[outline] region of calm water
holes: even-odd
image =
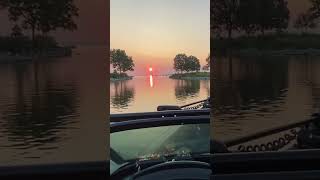
[[[320,57],[294,56],[285,56],[281,57],[252,57],[230,58],[217,58],[214,63],[213,71],[214,77],[212,88],[214,101],[214,108],[213,133],[215,138],[222,140],[226,140],[278,126],[307,119],[315,112],[320,112]]]
[[[111,82],[110,87],[110,113],[120,113],[143,112],[151,112],[156,111],[158,105],[182,105],[190,103],[196,101],[205,99],[209,97],[210,91],[210,80],[173,80],[166,76],[139,76],[132,79],[133,80],[123,81]]]
[[[106,83],[101,64],[105,61],[106,52],[104,47],[82,47],[75,50],[73,57],[57,59],[47,60],[38,63],[0,64],[0,81],[1,85],[0,92],[0,166],[7,165],[33,164],[89,161],[106,160],[106,142],[107,140],[105,122],[106,123],[105,99],[106,95]]]

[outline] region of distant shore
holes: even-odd
[[[173,79],[190,80],[206,80],[210,79],[210,72],[191,72],[193,73],[188,73],[176,74],[170,75],[169,78]]]
[[[130,77],[118,78],[110,78],[110,81],[115,82],[115,81],[119,81],[132,80],[133,78],[131,75]]]
[[[54,58],[63,57],[72,56],[72,48],[70,47],[57,47],[55,48],[50,48],[46,50],[39,52],[37,52],[32,55],[32,53],[30,52],[17,53],[7,52],[0,52],[0,63],[20,62],[31,61],[35,59],[46,58]]]
[[[34,37],[33,41],[30,37],[22,35],[18,36],[0,36],[0,62],[5,63],[30,61],[35,60],[41,60],[45,58],[58,58],[63,57],[72,56],[72,52],[75,47],[73,46],[61,46],[53,37],[40,35]]]
[[[320,49],[293,49],[275,50],[268,50],[250,49],[243,49],[241,50],[237,50],[231,51],[227,54],[238,56],[236,55],[243,56],[260,56],[264,55],[277,56],[293,56],[291,55],[298,56],[306,55],[315,56],[320,56]]]
[[[249,37],[243,36],[235,38],[230,40],[226,39],[211,39],[213,46],[213,51],[217,56],[222,55],[274,55],[278,56],[289,55],[320,55],[320,34],[270,34],[263,36],[257,36]]]
[[[118,73],[114,72],[110,74],[110,81],[119,81],[132,80],[133,78],[133,76],[130,76],[125,73]]]

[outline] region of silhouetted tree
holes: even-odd
[[[290,16],[290,12],[288,8],[288,4],[287,0],[274,0],[273,16],[272,21],[273,19],[273,28],[274,28],[278,31],[276,32],[281,32],[288,27]]]
[[[319,18],[320,16],[320,0],[309,0],[311,4],[311,6],[309,10],[310,14],[312,18]]]
[[[22,30],[18,25],[14,25],[12,29],[11,37],[12,36],[13,37],[19,37],[23,36]]]
[[[124,50],[118,49],[112,49],[110,52],[110,62],[117,71],[119,71],[120,75],[121,73],[125,73],[127,71],[133,71],[135,66],[133,61],[132,57],[127,56],[126,52]]]
[[[289,10],[287,6],[287,1],[285,0],[260,0],[256,2],[258,3],[257,10],[259,13],[257,16],[258,28],[260,31],[262,35],[264,35],[266,30],[278,29],[276,30],[279,31],[288,27],[289,17]]]
[[[289,17],[289,13],[288,4],[286,0],[211,0],[211,27],[214,32],[215,37],[221,36],[222,32],[226,32],[229,39],[231,39],[234,31],[244,31],[248,36],[255,33],[256,31],[260,31],[263,36],[267,30],[277,30],[279,33],[288,27]]]
[[[43,33],[48,33],[48,32],[57,30],[59,28],[72,31],[77,29],[77,25],[74,20],[73,17],[77,17],[79,16],[78,9],[75,4],[73,0],[66,0],[52,1],[48,0],[44,1],[45,0],[38,0],[41,1],[41,12],[44,15],[40,17],[39,30]]]
[[[239,11],[239,16],[238,20],[239,28],[245,32],[248,36],[251,34],[257,32],[258,16],[257,16],[259,13],[257,8],[258,6],[257,0],[240,0]]]
[[[183,54],[179,54],[175,56],[174,61],[174,67],[175,71],[180,72],[180,73],[184,71],[185,69],[184,70],[186,60],[188,57],[187,55]]]
[[[189,72],[192,71],[197,71],[197,72],[199,71],[201,67],[200,62],[198,58],[194,56],[190,56],[187,58],[187,62],[185,63],[186,67],[185,66],[185,71]]]
[[[222,39],[223,37],[223,31],[222,27],[214,23],[210,23],[211,29],[210,28],[210,33],[211,37]]]
[[[306,29],[311,29],[316,28],[317,25],[314,18],[307,12],[308,13],[302,13],[298,15],[296,21],[295,19],[294,27],[297,29],[302,30],[302,32],[304,32],[308,30]]]
[[[312,29],[317,27],[317,19],[319,19],[320,15],[320,0],[309,0],[311,7],[305,12],[298,15],[295,21],[294,26],[294,27],[303,31],[304,32],[308,30],[308,29]]]
[[[199,71],[201,67],[200,62],[198,58],[194,56],[188,56],[184,54],[178,54],[174,59],[174,67],[175,71],[180,72],[180,73],[184,71],[188,72],[195,71]]]
[[[43,33],[47,33],[56,29],[61,28],[67,30],[75,30],[77,27],[72,17],[78,16],[78,9],[75,5],[73,0],[59,0],[55,1],[49,0],[0,0],[2,1],[0,5],[7,8],[9,13],[9,19],[17,23],[21,23],[20,25],[23,29],[27,29],[31,30],[32,41],[34,42],[37,30]]]
[[[239,0],[211,0],[211,5],[210,9],[211,13],[211,21],[214,25],[211,27],[215,30],[219,30],[218,33],[222,29],[227,31],[227,35],[230,40],[231,40],[233,31],[238,30],[238,26],[237,21],[239,10]]]

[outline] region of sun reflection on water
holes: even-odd
[[[150,84],[151,89],[154,85],[153,80],[153,76],[151,74],[149,78]]]

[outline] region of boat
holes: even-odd
[[[212,179],[219,180],[237,179],[256,180],[254,179],[264,180],[305,179],[313,179],[311,180],[320,179],[320,167],[317,165],[320,159],[320,114],[317,113],[312,115],[310,119],[269,129],[233,139],[224,141],[213,141],[217,143],[211,148],[212,159],[211,163],[213,170]]]
[[[206,104],[209,101],[205,100],[182,106],[159,106],[156,112],[141,113],[119,114],[111,115],[110,142],[110,179],[130,179],[134,180],[151,179],[159,179],[163,180],[176,179],[209,179],[212,172],[211,166],[210,145],[210,110]]]
[[[120,179],[207,179],[223,180],[232,179],[308,179],[319,179],[320,175],[320,169],[317,163],[320,159],[320,136],[320,114],[313,114],[310,119],[270,129],[225,141],[220,141],[210,137],[210,129],[203,131],[204,127],[208,127],[210,123],[210,97],[208,99],[183,106],[177,106],[167,105],[158,107],[156,112],[115,115],[111,116],[111,145],[110,174],[111,178]],[[179,126],[183,127],[188,126],[194,127],[177,134],[166,130],[166,133],[157,133],[155,129],[169,128],[173,128]],[[122,134],[130,143],[120,143],[113,138]],[[172,150],[165,145],[176,144]],[[140,133],[145,135],[143,140],[137,136]],[[146,147],[138,147],[139,143],[147,145]],[[146,134],[148,128],[153,136]],[[128,133],[131,131],[135,133]]]
[[[226,148],[226,152],[259,152],[282,151],[294,150],[309,149],[314,149],[320,147],[320,114],[313,114],[310,119],[304,120],[297,122],[269,129],[255,133],[222,142]]]

